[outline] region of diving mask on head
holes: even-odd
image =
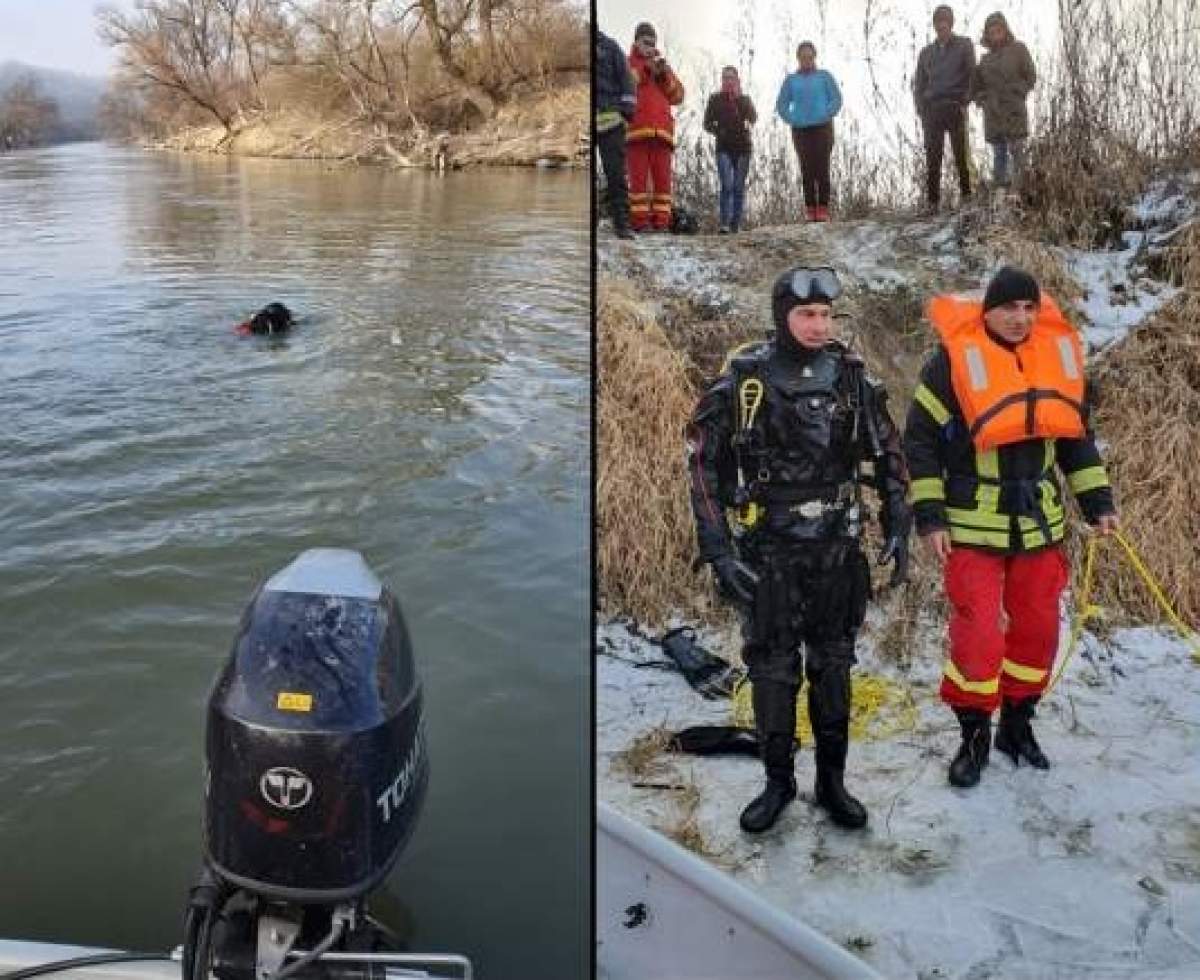
[[[792,271],[789,288],[797,300],[801,303],[820,301],[832,302],[842,294],[842,288],[834,268],[827,266],[818,267],[800,267]]]

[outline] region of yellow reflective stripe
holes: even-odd
[[[1015,663],[1005,658],[1002,662],[1001,667],[1002,672],[1016,679],[1030,683],[1039,683],[1047,677],[1048,670],[1035,668]]]
[[[979,529],[998,529],[1007,531],[1010,526],[1010,516],[990,512],[949,507],[947,511],[947,517],[951,524],[956,523]]]
[[[971,529],[951,524],[949,530],[951,541],[958,544],[986,546],[1003,550],[1007,550],[1010,544],[1008,532],[1003,532]]]
[[[1067,475],[1068,484],[1072,493],[1078,495],[1097,488],[1111,486],[1105,470],[1102,464],[1078,470]]]
[[[981,481],[977,482],[976,495],[976,505],[979,510],[995,513],[999,511],[1000,491],[1000,484]],[[1000,480],[1000,467],[998,450],[993,449],[975,453],[976,472],[979,476],[993,480]]]
[[[1059,541],[1064,537],[1064,523],[1060,522],[1056,524],[1052,523],[1049,525],[1050,537],[1047,541],[1041,530],[1037,528],[1023,534],[1022,539],[1023,548],[1031,549]]]
[[[913,503],[930,500],[945,500],[944,480],[940,477],[913,479],[911,486],[911,499]]]
[[[1038,522],[1034,519],[1021,516],[1018,520],[1018,529],[1022,534],[1026,534],[1040,530]],[[1063,523],[1064,516],[1061,510],[1056,516],[1046,515],[1046,523],[1052,532]]]
[[[968,681],[960,672],[952,661],[946,660],[944,667],[944,674],[950,681],[962,690],[969,693],[988,694],[998,693],[999,688],[999,677],[981,681]]]
[[[1047,439],[1043,441],[1045,446],[1044,455],[1044,461],[1043,470],[1048,472],[1055,463],[1056,451],[1056,444],[1054,439]]]
[[[914,400],[921,405],[939,426],[945,425],[950,420],[950,412],[930,389],[923,384],[919,384],[914,393]]]
[[[624,119],[618,110],[606,110],[597,113],[595,119],[595,124],[597,132],[607,132],[624,124]]]
[[[973,526],[957,522],[951,517],[948,528],[952,542],[969,545],[976,545],[1008,550],[1011,546],[1010,533],[1006,525],[1004,529]],[[1030,530],[1023,531],[1021,535],[1021,546],[1025,549],[1031,549],[1062,540],[1064,533],[1065,524],[1062,520],[1058,522],[1048,522],[1050,536],[1048,541],[1039,527],[1034,524]]]
[[[976,510],[948,507],[947,518],[951,524],[957,524],[971,528],[985,530],[989,529],[1006,530],[1010,528],[1012,515]],[[1046,513],[1046,522],[1052,530],[1063,523],[1064,511],[1057,507],[1053,513]],[[1022,516],[1018,518],[1018,529],[1022,532],[1039,529],[1039,524],[1036,519]]]

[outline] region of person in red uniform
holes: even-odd
[[[912,497],[917,530],[943,565],[945,588],[950,603],[949,648],[939,694],[958,716],[963,741],[948,771],[954,786],[974,787],[989,759],[992,713],[1001,710],[995,745],[1013,760],[1046,770],[1050,763],[1031,731],[1034,709],[1047,684],[1058,646],[1060,596],[1069,579],[1069,568],[1063,545],[1065,514],[1056,466],[1089,524],[1105,535],[1118,527],[1112,489],[1089,422],[1090,402],[1079,335],[1028,272],[1005,266],[990,281],[982,303],[939,295],[927,311],[942,343],[923,368],[906,423],[904,449],[912,480]]]
[[[638,83],[636,107],[626,134],[629,174],[631,227],[636,231],[652,230],[667,231],[670,225],[672,207],[671,178],[674,138],[673,106],[681,104],[684,97],[684,87],[656,47],[657,36],[652,24],[642,22],[636,28],[629,63]]]

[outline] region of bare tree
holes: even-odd
[[[243,41],[236,22],[241,5],[233,0],[141,0],[130,15],[110,6],[97,11],[101,36],[107,43],[121,50],[122,66],[136,85],[165,88],[181,101],[201,109],[219,121],[228,134],[232,132],[249,90],[239,70]]]
[[[439,6],[439,0],[419,0],[426,28],[442,69],[459,87],[465,99],[475,107],[484,118],[491,118],[496,112],[496,94],[471,78],[467,70],[455,53],[455,41],[465,35],[467,25],[471,18],[474,0],[445,0]]]
[[[32,75],[24,75],[12,82],[0,95],[0,151],[36,145],[45,141],[59,121],[59,109],[56,101],[42,96],[38,82]]]

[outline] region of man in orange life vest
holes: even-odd
[[[1111,486],[1089,425],[1089,404],[1079,335],[1026,271],[1005,266],[989,282],[982,304],[941,295],[931,302],[928,313],[942,343],[923,368],[906,423],[904,446],[910,471],[916,528],[944,566],[945,589],[950,602],[949,647],[940,693],[959,718],[963,741],[948,771],[952,785],[975,786],[989,757],[992,712],[1001,709],[995,745],[1018,765],[1022,759],[1039,770],[1050,767],[1030,728],[1034,709],[1047,683],[1058,645],[1060,596],[1069,579],[1069,566],[1062,546],[1066,516],[1054,465],[1061,470],[1088,523],[1102,534],[1111,534],[1118,526]]]
[[[674,121],[671,107],[683,103],[684,87],[656,47],[657,36],[652,24],[642,22],[635,29],[634,44],[629,56],[629,65],[637,80],[636,105],[626,136],[629,171],[630,222],[633,230],[669,230],[672,210],[672,163],[674,144]]]

